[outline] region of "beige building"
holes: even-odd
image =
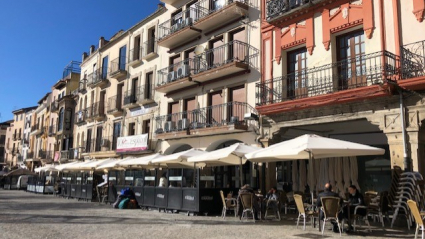
[[[7,165],[7,159],[9,155],[9,151],[6,138],[7,131],[8,131],[13,120],[9,120],[11,121],[7,121],[0,123],[0,170],[4,168],[3,167]]]
[[[47,142],[50,110],[51,94],[50,92],[38,101],[38,105],[34,113],[32,123],[31,121],[30,147],[33,151],[32,158],[28,158],[26,161],[32,169],[35,166],[43,164],[53,162],[53,153],[52,155],[53,146],[49,146]]]
[[[101,37],[99,41],[99,46],[96,50],[92,45],[89,54],[84,53],[81,65],[81,72],[80,89],[75,98],[76,102],[74,134],[74,148],[78,150],[80,154],[79,158],[97,158],[124,157],[127,153],[122,151],[121,155],[117,153],[117,142],[119,137],[130,135],[149,135],[151,131],[150,126],[154,113],[141,113],[147,104],[154,104],[153,78],[158,67],[159,59],[155,39],[159,18],[166,9],[159,5],[158,10],[128,30],[120,31],[108,40]],[[152,148],[148,148],[130,153],[135,155],[151,152]],[[152,109],[157,107],[149,105]]]

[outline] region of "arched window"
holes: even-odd
[[[64,113],[64,108],[61,108],[59,112],[58,125],[58,131],[62,131],[63,129]]]

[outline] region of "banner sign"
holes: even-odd
[[[143,134],[139,135],[123,137],[119,137],[117,140],[117,148],[116,152],[126,152],[139,151],[143,151],[148,149],[147,145],[148,141],[148,134]]]

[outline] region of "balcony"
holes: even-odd
[[[97,70],[91,73],[87,76],[87,86],[94,88],[98,86],[101,88],[105,87],[108,83],[109,81],[107,80],[108,74],[107,75],[108,69],[104,69],[103,71],[99,70]]]
[[[244,115],[247,113],[258,113],[253,107],[246,103],[242,102],[229,102],[224,104],[216,105],[198,109],[155,117],[157,127],[155,132],[158,139],[176,138],[181,138],[195,136],[199,136],[220,134],[231,133],[237,131],[247,131],[250,126],[257,123],[253,120],[244,120]]]
[[[49,137],[54,136],[55,136],[57,130],[55,129],[57,129],[56,125],[51,125],[50,127],[49,125],[48,131],[48,135]]]
[[[261,106],[279,103],[288,101],[289,104],[295,105],[296,101],[305,98],[317,97],[338,92],[352,90],[385,83],[387,79],[395,77],[397,73],[397,58],[394,54],[384,51],[359,56],[355,58],[348,59],[325,65],[305,69],[305,70],[279,77],[256,84],[256,105]]]
[[[149,38],[143,45],[143,54],[142,59],[148,61],[152,60],[153,59],[158,56],[157,51],[157,39],[153,38]]]
[[[249,6],[257,7],[256,6],[257,1],[253,0],[227,0],[217,1],[212,5],[210,0],[202,0],[197,4],[197,8],[199,12],[199,18],[195,22],[193,26],[197,29],[202,30],[203,34],[207,34],[225,25],[242,19],[248,16]]]
[[[97,102],[93,104],[91,110],[91,117],[95,120],[96,120],[100,121],[105,119],[105,109],[104,102]]]
[[[109,74],[111,78],[114,78],[118,80],[123,78],[123,77],[127,76],[126,63],[126,57],[123,57],[121,56],[111,61],[110,74]]]
[[[78,92],[81,93],[86,93],[87,91],[87,85],[88,79],[87,81],[87,76],[85,75],[83,79],[79,82]]]
[[[51,107],[50,108],[51,112],[57,112],[59,109],[59,104],[58,100],[55,100],[55,101],[51,103]]]
[[[195,75],[192,76],[192,80],[201,83],[216,79],[227,79],[232,76],[236,75],[240,73],[245,73],[249,72],[249,67],[257,68],[257,63],[259,55],[259,50],[246,43],[235,40],[221,46],[206,51],[202,54],[199,68],[195,70]]]
[[[28,152],[27,155],[26,159],[33,159],[34,157],[34,153],[32,152]]]
[[[13,140],[16,141],[18,140],[18,135],[19,134],[15,133],[13,135]]]
[[[68,150],[64,150],[60,152],[60,157],[61,161],[73,160],[74,159],[79,159],[79,156],[78,151],[76,151],[74,149],[70,149]],[[76,152],[78,153],[76,154],[75,152]]]
[[[130,90],[124,93],[124,102],[123,107],[126,108],[132,108],[137,107],[141,105],[144,105],[149,104],[154,102],[154,89],[153,85],[142,85],[134,90]]]
[[[141,64],[142,62],[142,58],[143,48],[142,48],[139,46],[136,47],[130,50],[129,54],[128,65],[134,67],[132,66],[137,66]]]
[[[190,86],[197,85],[197,83],[192,81],[191,76],[195,74],[199,70],[199,66],[201,63],[201,59],[192,59],[188,58],[176,64],[171,65],[158,71],[157,85],[156,89],[158,92],[167,93],[177,90],[185,88]]]
[[[417,42],[405,45],[402,46],[401,51],[401,70],[402,68],[401,77],[403,80],[406,79],[416,78],[425,76],[425,40],[423,41]]]
[[[83,110],[76,112],[75,117],[75,124],[79,125],[83,125],[81,124],[85,123],[87,114],[87,110]]]
[[[97,152],[108,151],[113,150],[114,147],[112,147],[112,137],[103,137],[99,138],[89,139],[86,144],[86,148],[85,153],[93,153]]]
[[[282,18],[286,19],[291,17],[295,15],[298,15],[304,11],[306,11],[313,6],[321,3],[326,1],[324,0],[269,0],[266,4],[266,20],[270,23],[277,19],[282,20]]]
[[[200,36],[202,31],[191,26],[194,25],[192,24],[207,13],[196,8],[190,8],[174,16],[170,19],[162,23],[158,27],[158,45],[163,47],[170,48],[174,48],[195,39]]]
[[[113,96],[108,99],[107,113],[116,116],[120,116],[123,114],[122,101],[122,96],[120,95],[115,95],[117,96]]]
[[[12,152],[11,150],[12,155],[16,155],[18,153],[18,149],[16,148],[12,148]]]

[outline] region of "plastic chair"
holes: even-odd
[[[240,196],[243,209],[241,220],[245,216],[247,220],[248,218],[248,213],[249,211],[252,215],[254,223],[255,221],[255,216],[253,206],[254,201],[252,193],[241,193]]]
[[[222,190],[220,190],[220,193],[223,205],[222,213],[221,217],[225,219],[226,215],[226,212],[229,210],[233,210],[236,218],[237,214],[236,205],[236,199],[234,198],[225,198]]]
[[[302,199],[302,195],[296,194],[294,194],[294,199],[299,213],[297,221],[297,229],[298,227],[300,218],[303,217],[303,230],[305,230],[306,222],[306,218],[307,216],[311,218],[312,227],[314,225],[313,220],[314,222],[314,212],[312,211],[307,211],[306,213]]]
[[[269,209],[273,209],[272,206],[274,204],[277,210],[275,212],[274,210],[274,215],[279,221],[281,220],[280,211],[280,202],[277,200],[276,200],[271,199],[267,200],[266,210],[265,213],[265,217],[264,215],[265,219],[268,215],[268,211]]]
[[[417,226],[416,225],[415,235],[415,239],[417,238],[418,232],[420,229],[421,231],[422,239],[424,239],[425,237],[425,229],[423,220],[421,216],[416,202],[412,200],[408,200],[407,203],[410,209],[410,211],[416,222]]]
[[[322,204],[322,208],[324,215],[323,223],[322,228],[322,235],[324,234],[325,226],[327,221],[334,220],[336,221],[341,237],[341,223],[339,222],[338,215],[339,210],[340,212],[340,208],[339,201],[340,203],[340,198],[336,197],[322,197],[321,200]]]

